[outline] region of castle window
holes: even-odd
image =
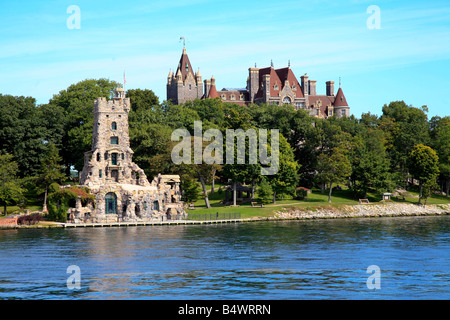
[[[102,169],[99,169],[99,178],[102,178]]]
[[[105,160],[108,160],[108,152],[105,152],[104,157]]]
[[[117,197],[115,193],[111,192],[109,193],[107,193],[105,197],[105,206],[106,204],[105,213],[108,214],[116,214],[117,212]]]
[[[159,202],[158,201],[154,201],[153,203],[154,211],[159,211],[160,210],[159,207]]]
[[[242,94],[240,94],[240,100],[243,101],[244,99],[244,95]]]
[[[121,156],[122,160],[124,160],[124,153],[122,153]]]
[[[341,116],[346,116],[346,112],[345,109],[343,110],[341,110]]]
[[[111,161],[112,165],[117,165],[117,160],[118,156],[117,158],[117,153],[112,153],[111,157]]]
[[[188,73],[189,70],[188,63],[186,63],[186,70]]]
[[[292,88],[293,91],[296,91],[296,85],[294,84]]]
[[[117,145],[118,143],[118,137],[111,137],[110,141],[112,145]]]
[[[275,84],[274,87],[275,90],[279,90],[278,84]]]
[[[235,100],[235,95],[233,93],[231,96],[231,100]]]
[[[283,103],[288,104],[290,104],[292,101],[290,97],[287,96],[283,98]]]
[[[101,161],[101,157],[100,153],[97,153],[97,157],[96,155],[97,159],[98,162]]]
[[[224,94],[221,95],[222,100],[226,100],[226,95]]]
[[[116,122],[112,122],[111,127],[112,130],[116,130],[117,128],[117,123]]]
[[[189,84],[189,90],[193,89],[192,88],[192,86],[193,85]]]

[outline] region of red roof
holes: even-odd
[[[259,84],[263,83],[263,76],[269,73],[270,77],[270,97],[279,97],[279,92],[283,90],[285,82],[285,80],[289,80],[289,86],[292,88],[294,84],[297,90],[296,91],[296,98],[300,98],[304,97],[301,86],[291,69],[288,67],[275,70],[273,67],[263,68],[259,69]],[[263,90],[261,86],[256,94],[256,98],[263,97]],[[274,90],[276,85],[278,86],[278,90]]]
[[[334,106],[337,107],[348,106],[346,99],[343,92],[341,88],[339,88],[334,101]]]
[[[291,88],[295,85],[297,90],[296,93],[296,98],[302,98],[303,96],[302,89],[301,91],[301,86],[295,76],[291,69],[289,67],[278,69],[275,70],[278,76],[281,81],[283,86],[280,90],[284,89],[284,83],[287,79]]]
[[[208,98],[217,98],[218,96],[218,95],[215,85],[211,85],[208,95]]]

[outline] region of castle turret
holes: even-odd
[[[84,167],[81,173],[80,183],[87,186],[98,185],[102,185],[110,183],[121,183],[145,185],[149,184],[143,171],[137,165],[132,162],[132,158],[133,152],[130,147],[129,135],[128,116],[130,109],[130,99],[125,97],[125,92],[123,88],[117,88],[113,99],[107,101],[105,97],[97,98],[94,102],[94,121],[93,128],[92,147],[91,151],[85,153],[85,160]]]
[[[167,99],[172,101],[174,104],[178,104],[198,98],[199,99],[203,96],[203,92],[202,77],[199,71],[195,74],[192,67],[188,56],[185,47],[183,47],[183,51],[180,59],[178,65],[177,69],[175,73],[175,77],[167,80]]]

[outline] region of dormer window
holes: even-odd
[[[293,92],[294,91],[298,90],[296,89],[296,85],[294,84],[292,88]]]
[[[278,84],[275,84],[274,87],[275,90],[279,90]]]

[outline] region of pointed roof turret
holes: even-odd
[[[336,107],[341,107],[348,106],[345,96],[341,87],[339,87],[338,91],[335,98],[334,105]]]
[[[180,59],[176,73],[178,77],[178,72],[181,72],[182,78],[183,83],[189,74],[191,74],[194,78],[194,73],[190,62],[185,47],[183,47],[183,52]]]
[[[211,86],[208,94],[208,98],[216,98],[218,97],[218,93],[216,89],[215,83],[215,79],[214,76],[212,76],[211,81]]]

